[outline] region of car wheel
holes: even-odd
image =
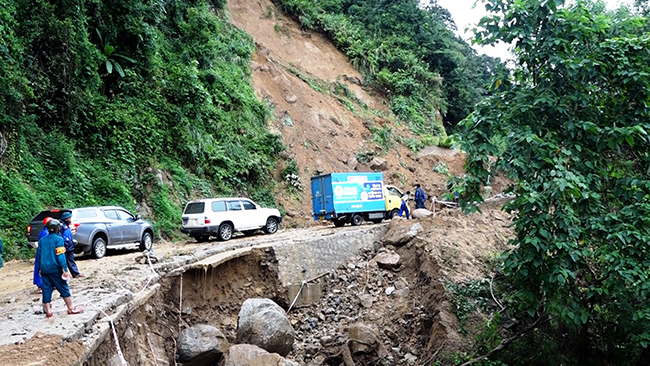
[[[337,219],[333,221],[335,222],[334,223],[335,227],[343,227],[345,225],[346,221],[345,219]]]
[[[254,235],[257,230],[245,230],[241,232],[246,236],[250,236]]]
[[[351,220],[351,225],[356,226],[357,226],[361,225],[363,221],[363,217],[359,214],[354,214]]]
[[[267,234],[273,234],[277,232],[278,230],[278,221],[277,219],[273,217],[269,217],[264,228],[264,232]]]
[[[151,251],[153,244],[152,235],[148,232],[147,232],[143,235],[139,248],[142,251],[148,250],[146,251]]]
[[[399,210],[398,209],[394,209],[390,212],[389,217],[391,219],[398,216],[399,212]]]
[[[194,238],[198,243],[202,243],[205,242],[209,240],[209,235],[198,235],[200,236],[195,236]]]
[[[92,257],[98,259],[104,257],[106,253],[107,249],[106,241],[101,237],[97,237],[94,241],[92,245]]]
[[[218,235],[219,239],[223,241],[227,241],[231,239],[233,234],[233,226],[228,223],[224,223],[220,225]]]

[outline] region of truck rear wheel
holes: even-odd
[[[352,217],[351,221],[351,225],[354,226],[358,226],[362,224],[363,222],[363,217],[359,214],[354,214]]]
[[[384,220],[382,219],[373,219],[372,221],[373,223],[378,224],[382,222]]]
[[[227,241],[231,239],[233,234],[233,229],[234,231],[233,225],[232,225],[228,223],[224,223],[220,225],[218,233],[218,238],[222,241]]]
[[[346,221],[345,219],[337,219],[333,221],[335,222],[334,223],[335,227],[343,227],[345,225]]]

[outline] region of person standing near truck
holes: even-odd
[[[68,267],[73,278],[81,278],[86,277],[82,274],[81,274],[77,266],[74,256],[74,246],[73,235],[70,227],[72,214],[67,211],[62,214],[61,219],[61,233],[64,241],[64,245],[66,250],[65,255],[67,261]]]
[[[425,208],[426,196],[425,192],[423,190],[420,185],[416,183],[414,186],[415,186],[415,199],[416,209]]]
[[[410,220],[410,214],[408,206],[408,202],[410,198],[410,191],[407,191],[401,198],[401,206],[399,212],[400,219],[405,211],[407,220]]]

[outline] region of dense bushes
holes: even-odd
[[[224,2],[185,1],[152,3],[139,0],[95,0],[50,2],[45,0],[0,0],[0,145],[0,229],[9,257],[29,254],[24,248],[24,233],[28,220],[42,208],[51,207],[115,204],[147,212],[163,235],[172,236],[180,218],[180,203],[195,196],[241,192],[263,201],[271,202],[268,173],[282,147],[278,137],[269,133],[266,127],[267,109],[256,97],[249,82],[248,65],[254,46],[249,36],[229,25],[220,13]]]
[[[320,30],[328,34],[335,44],[344,51],[354,66],[362,72],[373,85],[384,91],[389,98],[391,110],[417,134],[444,135],[444,131],[436,119],[436,112],[441,111],[444,117],[445,126],[452,129],[473,110],[474,105],[484,96],[491,74],[500,64],[498,60],[485,56],[479,56],[463,41],[455,36],[451,29],[454,25],[447,11],[432,3],[423,9],[416,0],[385,1],[381,0],[274,0],[287,12],[297,17],[305,28]]]

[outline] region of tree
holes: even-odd
[[[506,207],[514,216],[516,238],[512,241],[513,249],[503,255],[502,270],[514,288],[514,303],[533,318],[550,317],[558,325],[572,330],[577,340],[576,355],[584,360],[612,359],[639,355],[650,341],[650,103],[650,39],[645,18],[605,11],[601,3],[581,1],[567,5],[561,0],[488,0],[485,6],[493,14],[480,21],[476,39],[485,45],[498,40],[513,44],[518,65],[511,75],[494,81],[494,94],[482,102],[464,123],[463,148],[468,152],[465,211],[476,209],[472,202],[481,202],[480,190],[493,175],[501,172],[511,179],[515,198]]]

